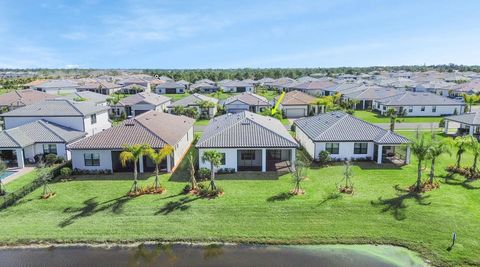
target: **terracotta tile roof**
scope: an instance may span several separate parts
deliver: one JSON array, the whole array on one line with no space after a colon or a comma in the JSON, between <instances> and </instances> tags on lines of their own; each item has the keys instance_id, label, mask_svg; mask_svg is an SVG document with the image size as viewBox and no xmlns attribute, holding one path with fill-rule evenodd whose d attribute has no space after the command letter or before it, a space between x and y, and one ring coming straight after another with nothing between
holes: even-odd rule
<instances>
[{"instance_id":1,"label":"terracotta tile roof","mask_svg":"<svg viewBox=\"0 0 480 267\"><path fill-rule=\"evenodd\" d=\"M296 91L291 91L285 94L282 100L281 104L286 106L291 105L307 105L314 104L317 100L316 98L308 94L298 91L294 90ZM277 101L279 97L277 97L276 100Z\"/></svg>"},{"instance_id":2,"label":"terracotta tile roof","mask_svg":"<svg viewBox=\"0 0 480 267\"><path fill-rule=\"evenodd\" d=\"M0 96L0 106L22 106L29 105L34 103L41 102L47 99L53 99L56 97L53 95L30 89L26 89L24 90L18 90L7 93Z\"/></svg>"}]
</instances>

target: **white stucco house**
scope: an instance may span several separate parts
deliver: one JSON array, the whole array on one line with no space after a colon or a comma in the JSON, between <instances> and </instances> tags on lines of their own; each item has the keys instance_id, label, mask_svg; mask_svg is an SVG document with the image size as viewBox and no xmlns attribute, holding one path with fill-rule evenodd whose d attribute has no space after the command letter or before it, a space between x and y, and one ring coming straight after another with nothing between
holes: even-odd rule
<instances>
[{"instance_id":1,"label":"white stucco house","mask_svg":"<svg viewBox=\"0 0 480 267\"><path fill-rule=\"evenodd\" d=\"M83 139L68 146L71 153L73 169L94 171L95 170L108 170L114 172L129 172L133 170L133 163L123 167L118 157L123 150L124 145L147 144L152 148L156 150L163 148L167 144L172 146L174 151L160 166L161 170L169 172L174 171L185 155L194 139L193 124L196 121L185 116L179 116L156 111L149 111L136 117L127 120L120 124L93 136ZM139 161L138 172L147 172L154 171L155 167L153 163L146 155Z\"/></svg>"},{"instance_id":2,"label":"white stucco house","mask_svg":"<svg viewBox=\"0 0 480 267\"><path fill-rule=\"evenodd\" d=\"M164 112L171 103L171 98L153 93L146 92L143 92L127 97L121 100L116 104L111 106L111 114L115 117L120 117L123 112L128 117L133 116L137 116L141 114L151 110L160 111Z\"/></svg>"},{"instance_id":3,"label":"white stucco house","mask_svg":"<svg viewBox=\"0 0 480 267\"><path fill-rule=\"evenodd\" d=\"M316 105L317 98L305 93L298 91L291 91L286 93L279 104L279 108L287 118L298 118L317 114L323 111L323 106ZM276 97L271 105L275 105L280 97Z\"/></svg>"},{"instance_id":4,"label":"white stucco house","mask_svg":"<svg viewBox=\"0 0 480 267\"><path fill-rule=\"evenodd\" d=\"M66 145L79 140L85 137L86 133L82 131L76 130L43 120L39 120L6 130L0 132L0 160L5 162L8 167L15 167L22 168L29 163L33 163L38 159L48 154L54 154L65 159L70 160L70 155L66 149Z\"/></svg>"},{"instance_id":5,"label":"white stucco house","mask_svg":"<svg viewBox=\"0 0 480 267\"><path fill-rule=\"evenodd\" d=\"M225 92L235 92L239 93L246 92L252 92L254 91L254 87L253 83L246 82L244 81L233 80L231 81L227 81L223 83L220 84L220 88Z\"/></svg>"},{"instance_id":6,"label":"white stucco house","mask_svg":"<svg viewBox=\"0 0 480 267\"><path fill-rule=\"evenodd\" d=\"M47 80L41 83L35 85L31 87L32 89L50 94L67 94L76 92L79 85L77 82L71 80L61 79L57 79L55 80Z\"/></svg>"},{"instance_id":7,"label":"white stucco house","mask_svg":"<svg viewBox=\"0 0 480 267\"><path fill-rule=\"evenodd\" d=\"M185 93L186 89L186 86L183 84L175 82L171 81L173 82L166 82L158 84L155 88L155 92L158 94L181 94Z\"/></svg>"},{"instance_id":8,"label":"white stucco house","mask_svg":"<svg viewBox=\"0 0 480 267\"><path fill-rule=\"evenodd\" d=\"M461 135L459 136L465 135L469 135L474 136L479 139L480 135L480 112L474 112L470 113L466 113L458 115L448 116L444 118L445 120L444 133L446 134Z\"/></svg>"},{"instance_id":9,"label":"white stucco house","mask_svg":"<svg viewBox=\"0 0 480 267\"><path fill-rule=\"evenodd\" d=\"M202 118L211 118L215 116L217 112L218 99L203 95L202 94L194 93L184 98L174 102L168 106L168 111L170 112L176 107L181 106L187 108L196 108ZM201 108L200 105L204 101L209 102L213 104L213 107L205 108Z\"/></svg>"},{"instance_id":10,"label":"white stucco house","mask_svg":"<svg viewBox=\"0 0 480 267\"><path fill-rule=\"evenodd\" d=\"M348 160L357 159L372 160L380 164L391 161L393 158L397 157L395 147L402 146L407 146L406 153L403 157L404 162L408 164L410 160L410 149L409 145L410 141L406 138L345 113L336 111L317 115L312 117L308 117L295 120L294 125L297 140L305 149L312 158L318 159L320 151L327 150L330 154L331 158L341 160Z\"/></svg>"},{"instance_id":11,"label":"white stucco house","mask_svg":"<svg viewBox=\"0 0 480 267\"><path fill-rule=\"evenodd\" d=\"M392 108L404 114L404 116L438 116L460 114L464 112L465 108L465 103L461 102L461 101L438 95L433 93L421 92L411 92L407 91L407 92L389 97L376 100L373 108L382 114L382 115L386 113L388 109Z\"/></svg>"},{"instance_id":12,"label":"white stucco house","mask_svg":"<svg viewBox=\"0 0 480 267\"><path fill-rule=\"evenodd\" d=\"M32 122L39 120L43 120L76 130L84 132L89 136L95 134L111 127L111 123L108 116L109 107L83 102L74 102L63 99L55 99L36 103L20 108L14 110L0 115L3 119L5 129L10 129Z\"/></svg>"},{"instance_id":13,"label":"white stucco house","mask_svg":"<svg viewBox=\"0 0 480 267\"><path fill-rule=\"evenodd\" d=\"M267 108L271 106L271 104L265 97L249 92L245 92L240 94L230 97L224 101L224 105L227 113L240 113L238 112L248 111L256 113L260 112Z\"/></svg>"},{"instance_id":14,"label":"white stucco house","mask_svg":"<svg viewBox=\"0 0 480 267\"><path fill-rule=\"evenodd\" d=\"M199 167L210 168L209 162L203 162L202 158L205 151L214 150L220 152L223 157L221 164L218 169L233 169L236 171L269 171L288 170L294 167L296 149L300 146L289 133L279 120L271 117L262 116L248 111L235 114L228 114L217 117L211 121L204 131L196 146L199 151Z\"/></svg>"}]
</instances>

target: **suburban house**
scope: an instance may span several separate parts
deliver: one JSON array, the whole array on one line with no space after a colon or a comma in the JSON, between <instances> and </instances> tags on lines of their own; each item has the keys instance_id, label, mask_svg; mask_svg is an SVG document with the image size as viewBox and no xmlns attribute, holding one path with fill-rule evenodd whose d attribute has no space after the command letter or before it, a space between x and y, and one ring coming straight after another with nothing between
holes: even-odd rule
<instances>
[{"instance_id":1,"label":"suburban house","mask_svg":"<svg viewBox=\"0 0 480 267\"><path fill-rule=\"evenodd\" d=\"M403 114L406 116L439 116L456 114L460 114L464 112L465 106L463 102L453 99L430 93L408 92L407 92L389 97L377 100L374 108L382 114L382 115L386 113L388 109L392 108Z\"/></svg>"},{"instance_id":2,"label":"suburban house","mask_svg":"<svg viewBox=\"0 0 480 267\"><path fill-rule=\"evenodd\" d=\"M75 92L79 86L78 83L70 80L62 79L57 79L53 80L47 80L39 84L31 86L32 89L50 94L67 94Z\"/></svg>"},{"instance_id":3,"label":"suburban house","mask_svg":"<svg viewBox=\"0 0 480 267\"><path fill-rule=\"evenodd\" d=\"M343 98L346 99L355 100L359 102L355 105L355 109L365 110L366 109L371 109L376 105L375 101L389 97L402 94L406 91L390 87L369 86L364 88L361 90L355 91L343 94Z\"/></svg>"},{"instance_id":4,"label":"suburban house","mask_svg":"<svg viewBox=\"0 0 480 267\"><path fill-rule=\"evenodd\" d=\"M173 154L169 155L166 159L160 166L161 170L169 172L174 171L188 150L194 139L193 125L195 120L187 117L174 115L157 111L149 111L136 117L127 120L118 125L102 132L69 145L68 148L71 152L72 162L73 169L95 171L108 170L114 172L128 172L133 171L133 163L122 167L119 157L125 145L146 144L157 151L168 145L172 146L174 150ZM143 156L138 165L138 171L142 173L154 171L155 165L147 156Z\"/></svg>"},{"instance_id":5,"label":"suburban house","mask_svg":"<svg viewBox=\"0 0 480 267\"><path fill-rule=\"evenodd\" d=\"M254 83L250 83L243 81L234 80L232 81L228 81L224 83L221 84L220 88L225 92L235 92L239 93L246 92L253 92L254 87L253 84Z\"/></svg>"},{"instance_id":6,"label":"suburban house","mask_svg":"<svg viewBox=\"0 0 480 267\"><path fill-rule=\"evenodd\" d=\"M310 81L302 83L296 83L289 86L288 85L284 87L286 91L291 91L296 90L315 96L319 96L328 95L330 94L324 90L331 87L332 87L336 84L335 83L329 80L317 80L313 81Z\"/></svg>"},{"instance_id":7,"label":"suburban house","mask_svg":"<svg viewBox=\"0 0 480 267\"><path fill-rule=\"evenodd\" d=\"M76 130L43 120L38 120L23 125L2 131L0 131L0 159L7 164L8 167L15 167L22 168L29 163L34 163L48 154L54 154L69 161L70 156L66 149L66 145L85 137L86 133L82 131Z\"/></svg>"},{"instance_id":8,"label":"suburban house","mask_svg":"<svg viewBox=\"0 0 480 267\"><path fill-rule=\"evenodd\" d=\"M52 99L56 98L56 96L49 94L30 89L25 89L23 90L17 90L13 91L0 95L0 107L1 111L10 111L20 107L23 107L27 105L44 101L48 99Z\"/></svg>"},{"instance_id":9,"label":"suburban house","mask_svg":"<svg viewBox=\"0 0 480 267\"><path fill-rule=\"evenodd\" d=\"M196 83L191 85L190 88L193 91L204 93L210 93L218 91L219 87L214 84L207 83L203 82L198 82Z\"/></svg>"},{"instance_id":10,"label":"suburban house","mask_svg":"<svg viewBox=\"0 0 480 267\"><path fill-rule=\"evenodd\" d=\"M286 93L282 99L278 107L282 110L283 114L288 118L297 118L312 115L319 113L323 110L322 106L318 106L316 103L317 101L316 97L310 95L299 91L291 91ZM279 97L274 100L274 104L278 101Z\"/></svg>"},{"instance_id":11,"label":"suburban house","mask_svg":"<svg viewBox=\"0 0 480 267\"><path fill-rule=\"evenodd\" d=\"M159 94L181 94L185 92L186 88L187 87L183 84L175 82L171 81L173 82L165 82L157 85L155 89L156 93Z\"/></svg>"},{"instance_id":12,"label":"suburban house","mask_svg":"<svg viewBox=\"0 0 480 267\"><path fill-rule=\"evenodd\" d=\"M77 91L81 92L82 91L88 91L105 95L109 95L117 92L121 90L122 88L121 86L107 81L103 81L99 79L99 80L88 81L83 84L79 86L78 85Z\"/></svg>"},{"instance_id":13,"label":"suburban house","mask_svg":"<svg viewBox=\"0 0 480 267\"><path fill-rule=\"evenodd\" d=\"M465 135L467 134L476 137L480 137L480 112L474 112L470 113L466 113L458 115L449 116L444 118L445 119L444 134ZM454 129L454 131L451 130Z\"/></svg>"},{"instance_id":14,"label":"suburban house","mask_svg":"<svg viewBox=\"0 0 480 267\"><path fill-rule=\"evenodd\" d=\"M230 97L224 101L224 105L226 109L227 113L237 113L245 111L249 111L255 113L263 111L266 108L270 107L270 104L266 98L255 94L250 92L245 92L240 94Z\"/></svg>"},{"instance_id":15,"label":"suburban house","mask_svg":"<svg viewBox=\"0 0 480 267\"><path fill-rule=\"evenodd\" d=\"M153 93L146 92L142 92L122 99L117 103L111 106L111 114L115 117L120 117L123 112L127 117L132 116L137 116L150 110L163 111L167 109L171 102L171 98Z\"/></svg>"},{"instance_id":16,"label":"suburban house","mask_svg":"<svg viewBox=\"0 0 480 267\"><path fill-rule=\"evenodd\" d=\"M77 102L61 99L54 99L32 104L0 115L4 121L4 125L6 130L13 128L39 120L43 120L79 131L85 132L88 136L93 135L111 127L111 123L108 117L108 112L109 108L105 106L99 106L91 103Z\"/></svg>"},{"instance_id":17,"label":"suburban house","mask_svg":"<svg viewBox=\"0 0 480 267\"><path fill-rule=\"evenodd\" d=\"M395 161L397 158L395 148L399 146L407 146L403 160L407 165L410 160L410 149L409 145L410 141L406 138L357 118L346 113L340 112L329 112L310 117L302 118L294 121L296 137L299 142L313 159L318 159L320 151L328 151L332 159L347 160L358 159L369 160L373 160L380 164L381 163Z\"/></svg>"},{"instance_id":18,"label":"suburban house","mask_svg":"<svg viewBox=\"0 0 480 267\"><path fill-rule=\"evenodd\" d=\"M62 97L62 98L70 100L76 102L87 102L92 103L96 105L101 105L106 106L107 104L107 99L110 98L106 95L89 91L79 91L81 92L76 92L72 94Z\"/></svg>"},{"instance_id":19,"label":"suburban house","mask_svg":"<svg viewBox=\"0 0 480 267\"><path fill-rule=\"evenodd\" d=\"M193 107L197 109L200 115L200 117L207 118L211 118L215 116L217 112L217 109L218 99L206 96L201 94L195 93L187 97L174 102L170 105L168 107L169 112L171 112L175 107L180 106L187 108L189 108ZM213 104L215 105L213 107L205 108L200 107L201 102L209 102Z\"/></svg>"},{"instance_id":20,"label":"suburban house","mask_svg":"<svg viewBox=\"0 0 480 267\"><path fill-rule=\"evenodd\" d=\"M294 167L296 149L300 147L280 121L274 118L260 115L246 111L235 114L228 114L217 117L212 120L206 128L196 145L199 151L199 167L210 168L209 162L202 161L202 157L205 151L215 150L221 153L223 157L219 169L233 169L236 171L266 171L287 170Z\"/></svg>"},{"instance_id":21,"label":"suburban house","mask_svg":"<svg viewBox=\"0 0 480 267\"><path fill-rule=\"evenodd\" d=\"M148 86L145 86L141 84L129 84L121 87L121 92L125 93L126 94L135 94L143 92L150 92L150 85L148 82Z\"/></svg>"}]
</instances>

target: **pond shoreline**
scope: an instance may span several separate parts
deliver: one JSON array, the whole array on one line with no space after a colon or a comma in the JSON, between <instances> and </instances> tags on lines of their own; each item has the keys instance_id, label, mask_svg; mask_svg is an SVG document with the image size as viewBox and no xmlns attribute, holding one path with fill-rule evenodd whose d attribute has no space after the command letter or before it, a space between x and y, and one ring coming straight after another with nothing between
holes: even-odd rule
<instances>
[{"instance_id":1,"label":"pond shoreline","mask_svg":"<svg viewBox=\"0 0 480 267\"><path fill-rule=\"evenodd\" d=\"M10 245L0 245L0 251L11 250L34 249L50 249L63 248L67 249L72 248L86 248L115 249L123 248L128 249L137 248L141 246L148 246L163 245L191 247L195 248L212 246L231 247L249 247L253 248L278 247L287 247L305 249L313 247L327 249L345 249L350 250L353 252L375 255L375 253L370 251L372 247L380 250L384 249L399 250L404 250L410 254L413 259L427 266L431 266L432 262L417 251L408 248L408 247L389 244L381 244L363 243L351 244L331 243L317 244L267 243L245 243L223 242L212 241L210 242L188 242L176 241L172 242L166 241L151 241L123 242L74 242L70 243L62 242L46 242Z\"/></svg>"}]
</instances>

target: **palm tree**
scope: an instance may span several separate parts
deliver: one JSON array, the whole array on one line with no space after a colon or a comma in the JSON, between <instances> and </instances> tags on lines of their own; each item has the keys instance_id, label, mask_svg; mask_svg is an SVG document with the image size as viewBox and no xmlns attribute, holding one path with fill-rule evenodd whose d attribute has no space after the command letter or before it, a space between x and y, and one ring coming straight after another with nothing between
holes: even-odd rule
<instances>
[{"instance_id":1,"label":"palm tree","mask_svg":"<svg viewBox=\"0 0 480 267\"><path fill-rule=\"evenodd\" d=\"M197 188L197 182L195 176L195 158L192 153L191 152L188 158L188 162L190 166L189 167L190 176L191 190L196 190Z\"/></svg>"},{"instance_id":2,"label":"palm tree","mask_svg":"<svg viewBox=\"0 0 480 267\"><path fill-rule=\"evenodd\" d=\"M210 151L205 151L202 157L202 161L205 162L210 162L211 179L210 186L212 190L216 190L215 179L215 172L214 167L216 167L220 166L222 158L222 154L215 150L208 150Z\"/></svg>"},{"instance_id":3,"label":"palm tree","mask_svg":"<svg viewBox=\"0 0 480 267\"><path fill-rule=\"evenodd\" d=\"M447 153L451 155L447 142L443 141L433 141L428 151L428 155L427 158L431 160L430 175L429 183L433 185L433 181L435 174L435 163L437 158L443 154ZM479 152L480 154L480 149Z\"/></svg>"},{"instance_id":4,"label":"palm tree","mask_svg":"<svg viewBox=\"0 0 480 267\"><path fill-rule=\"evenodd\" d=\"M405 115L398 112L398 111L392 108L389 108L386 112L386 116L390 117L390 131L394 132L395 129L395 125L398 120L399 115L400 116L401 116Z\"/></svg>"},{"instance_id":5,"label":"palm tree","mask_svg":"<svg viewBox=\"0 0 480 267\"><path fill-rule=\"evenodd\" d=\"M472 168L474 172L477 172L477 164L478 158L480 155L480 143L477 138L473 137L474 136L469 136L468 148L472 153L474 157L473 162Z\"/></svg>"},{"instance_id":6,"label":"palm tree","mask_svg":"<svg viewBox=\"0 0 480 267\"><path fill-rule=\"evenodd\" d=\"M456 167L459 168L460 168L461 160L463 153L465 152L469 145L470 140L467 138L462 136L462 137L459 136L457 137L451 141L451 145L453 145L453 147L457 148L456 159Z\"/></svg>"},{"instance_id":7,"label":"palm tree","mask_svg":"<svg viewBox=\"0 0 480 267\"><path fill-rule=\"evenodd\" d=\"M463 94L464 101L468 106L468 111L471 111L472 106L477 100L477 99L476 95L471 95Z\"/></svg>"},{"instance_id":8,"label":"palm tree","mask_svg":"<svg viewBox=\"0 0 480 267\"><path fill-rule=\"evenodd\" d=\"M422 162L427 159L428 155L431 145L429 142L425 141L424 135L423 134L420 138L416 138L416 139L411 145L411 149L412 153L416 156L418 161L417 170L417 179L415 189L420 192L421 186L422 166Z\"/></svg>"},{"instance_id":9,"label":"palm tree","mask_svg":"<svg viewBox=\"0 0 480 267\"><path fill-rule=\"evenodd\" d=\"M145 144L136 144L134 145L124 145L123 150L120 154L119 158L122 165L124 167L126 166L128 162L133 162L134 172L134 183L130 191L135 193L138 192L138 178L137 163L142 157L149 148L149 146Z\"/></svg>"},{"instance_id":10,"label":"palm tree","mask_svg":"<svg viewBox=\"0 0 480 267\"><path fill-rule=\"evenodd\" d=\"M173 153L173 148L172 146L167 144L161 149L157 151L151 148L146 151L148 157L152 160L155 165L155 175L154 188L157 189L159 188L159 178L158 180L159 172L159 166L164 159L168 156Z\"/></svg>"}]
</instances>

